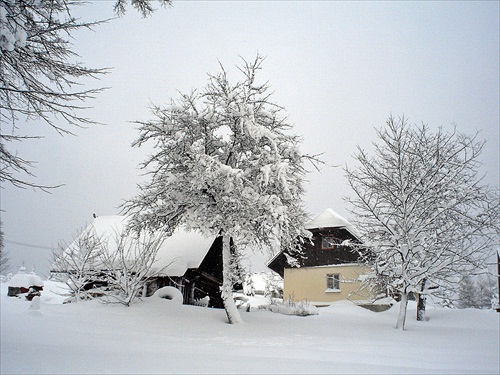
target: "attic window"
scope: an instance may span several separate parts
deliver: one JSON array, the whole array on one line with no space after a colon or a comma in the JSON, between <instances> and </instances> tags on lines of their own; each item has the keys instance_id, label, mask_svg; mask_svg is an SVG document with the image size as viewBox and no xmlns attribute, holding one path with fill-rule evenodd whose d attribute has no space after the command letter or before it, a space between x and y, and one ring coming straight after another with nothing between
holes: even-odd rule
<instances>
[{"instance_id":1,"label":"attic window","mask_svg":"<svg viewBox=\"0 0 500 375\"><path fill-rule=\"evenodd\" d=\"M323 250L327 250L334 249L336 244L336 240L334 236L325 236L323 237L322 238L322 248Z\"/></svg>"}]
</instances>

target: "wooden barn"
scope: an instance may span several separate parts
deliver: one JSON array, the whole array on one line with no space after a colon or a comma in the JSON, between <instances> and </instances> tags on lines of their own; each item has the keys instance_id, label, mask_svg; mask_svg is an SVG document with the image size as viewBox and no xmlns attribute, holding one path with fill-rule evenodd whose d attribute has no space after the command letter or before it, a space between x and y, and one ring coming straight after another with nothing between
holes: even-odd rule
<instances>
[{"instance_id":1,"label":"wooden barn","mask_svg":"<svg viewBox=\"0 0 500 375\"><path fill-rule=\"evenodd\" d=\"M302 248L303 253L301 257L294 257L285 251L278 252L268 263L268 267L282 276L284 280L284 299L290 298L297 301L306 300L318 306L328 305L335 301L347 299L356 300L363 300L369 297L359 289L362 282L370 271L369 267L360 260L359 247L355 250L346 244L349 242L359 245L362 243L356 234L353 226L345 219L331 209L327 209L305 224L306 229L312 233L311 243L305 243Z\"/></svg>"},{"instance_id":2,"label":"wooden barn","mask_svg":"<svg viewBox=\"0 0 500 375\"><path fill-rule=\"evenodd\" d=\"M143 296L148 297L161 287L168 286L174 286L182 292L184 304L194 304L199 300L208 296L210 307L222 308L223 304L220 295L220 287L222 283L222 238L208 238L195 231L188 231L179 227L171 236L165 238L158 252L152 269L153 273L144 283ZM118 239L126 230L130 217L116 215L95 217L93 221L82 233L79 237L90 236L96 239L110 251L118 248ZM86 289L106 286L98 280L89 280ZM52 274L58 274L72 272L72 270L63 270L58 267L53 267ZM66 252L73 247L78 246L78 237L68 248ZM95 269L101 267L95 262L88 267L93 269L95 275ZM125 236L125 241L134 241L133 235Z\"/></svg>"}]
</instances>

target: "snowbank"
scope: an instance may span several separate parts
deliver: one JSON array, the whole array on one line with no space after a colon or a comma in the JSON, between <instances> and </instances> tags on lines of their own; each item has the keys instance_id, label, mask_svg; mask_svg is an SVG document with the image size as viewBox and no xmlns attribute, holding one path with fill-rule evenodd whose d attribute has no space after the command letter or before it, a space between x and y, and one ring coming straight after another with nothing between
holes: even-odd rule
<instances>
[{"instance_id":1,"label":"snowbank","mask_svg":"<svg viewBox=\"0 0 500 375\"><path fill-rule=\"evenodd\" d=\"M291 374L361 373L370 374L499 374L500 350L499 340L500 314L493 311L472 309L454 310L429 305L427 313L429 321L417 322L414 317L415 303L411 301L406 332L394 329L398 310L398 305L382 313L375 313L347 301L337 302L328 307L320 309L320 314L305 318L272 313L264 310L242 312L243 324L228 325L224 310L181 305L150 297L127 308L121 305L106 305L93 301L65 305L45 303L44 296L53 292L49 289L58 285L47 282L37 310L30 310L30 304L23 300L6 296L7 284L2 284L1 302L0 373L19 374L103 373L172 374L200 373Z\"/></svg>"}]
</instances>

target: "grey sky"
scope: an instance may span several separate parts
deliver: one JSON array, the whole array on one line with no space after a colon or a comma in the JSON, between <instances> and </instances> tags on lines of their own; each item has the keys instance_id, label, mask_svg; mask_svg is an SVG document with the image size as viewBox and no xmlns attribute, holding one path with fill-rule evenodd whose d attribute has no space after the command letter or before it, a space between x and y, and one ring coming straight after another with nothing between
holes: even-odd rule
<instances>
[{"instance_id":1,"label":"grey sky","mask_svg":"<svg viewBox=\"0 0 500 375\"><path fill-rule=\"evenodd\" d=\"M75 34L74 49L88 67L114 67L100 82L89 82L94 86L111 87L88 104L94 106L85 114L106 125L74 130L78 136L63 138L50 129L33 124L21 125L22 131L45 135L45 139L17 144L20 155L37 162L37 182L43 184L66 184L50 194L4 186L1 195L3 229L6 240L47 247L56 246L60 240L70 241L92 218L92 213L99 215L118 214L120 202L135 194L136 185L141 179L137 166L144 158L146 150L129 147L138 134L132 121L152 118L147 107L152 103L165 104L182 93L205 86L208 72L217 73L219 60L234 77L241 58L253 59L257 52L267 57L261 75L274 88L274 100L287 109L290 121L296 125L295 132L303 136L303 152L324 154L323 159L332 166L350 164L357 144L367 149L375 138L374 127L381 128L390 113L396 116L405 115L411 122L448 127L454 122L460 131L471 133L481 129L481 137L488 140L484 154L486 182L499 186L499 2L493 2L256 2L194 2L175 1L171 9L159 9L151 18L143 19L131 8L125 16L95 28L95 32L81 31ZM349 213L341 197L350 194L342 168L324 167L322 173L311 173L305 199L308 210L314 214L329 206L348 219ZM28 268L35 266L39 273L47 274L48 250L6 243L14 272L25 261ZM112 1L100 1L77 8L74 14L88 21L113 17Z\"/></svg>"}]
</instances>

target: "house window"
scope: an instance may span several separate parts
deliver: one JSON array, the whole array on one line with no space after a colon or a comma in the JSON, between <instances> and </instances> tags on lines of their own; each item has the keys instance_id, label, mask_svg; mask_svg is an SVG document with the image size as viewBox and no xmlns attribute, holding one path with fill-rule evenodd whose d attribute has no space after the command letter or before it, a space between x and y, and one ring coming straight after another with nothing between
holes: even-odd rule
<instances>
[{"instance_id":1,"label":"house window","mask_svg":"<svg viewBox=\"0 0 500 375\"><path fill-rule=\"evenodd\" d=\"M326 236L322 237L322 249L325 250L334 249L335 245L335 238L332 236Z\"/></svg>"},{"instance_id":2,"label":"house window","mask_svg":"<svg viewBox=\"0 0 500 375\"><path fill-rule=\"evenodd\" d=\"M327 291L340 291L340 274L327 274Z\"/></svg>"}]
</instances>

